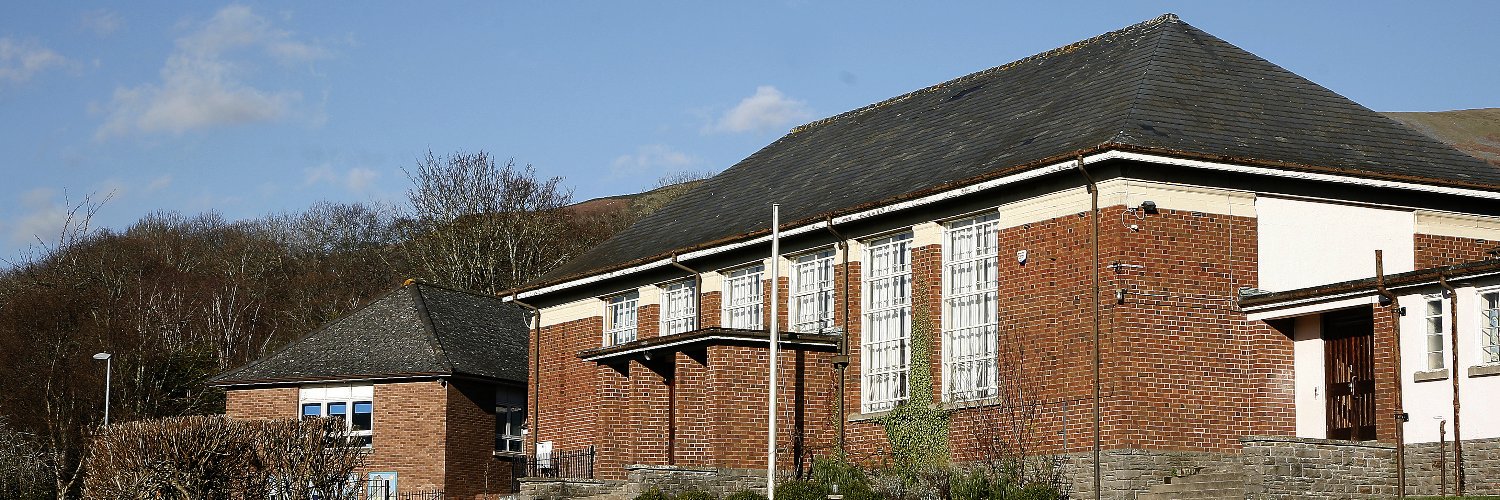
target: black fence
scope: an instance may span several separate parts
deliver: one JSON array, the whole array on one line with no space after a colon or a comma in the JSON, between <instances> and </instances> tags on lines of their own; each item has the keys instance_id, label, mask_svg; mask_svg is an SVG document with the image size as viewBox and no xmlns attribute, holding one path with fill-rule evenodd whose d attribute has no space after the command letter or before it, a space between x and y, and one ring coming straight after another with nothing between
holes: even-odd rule
<instances>
[{"instance_id":1,"label":"black fence","mask_svg":"<svg viewBox=\"0 0 1500 500\"><path fill-rule=\"evenodd\" d=\"M360 479L343 490L342 494L320 494L314 493L309 500L444 500L444 491L435 488L425 489L400 489L389 481L370 479Z\"/></svg>"},{"instance_id":2,"label":"black fence","mask_svg":"<svg viewBox=\"0 0 1500 500\"><path fill-rule=\"evenodd\" d=\"M524 457L524 467L521 472L521 477L542 477L580 479L594 479L595 449L592 445L584 449L564 451L555 451L545 454L531 455Z\"/></svg>"}]
</instances>

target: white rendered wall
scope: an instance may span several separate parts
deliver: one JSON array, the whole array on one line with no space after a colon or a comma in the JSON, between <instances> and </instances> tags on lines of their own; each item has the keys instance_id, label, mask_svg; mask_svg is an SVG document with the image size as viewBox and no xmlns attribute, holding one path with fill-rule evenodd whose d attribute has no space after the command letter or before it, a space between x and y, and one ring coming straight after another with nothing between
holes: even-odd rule
<instances>
[{"instance_id":1,"label":"white rendered wall","mask_svg":"<svg viewBox=\"0 0 1500 500\"><path fill-rule=\"evenodd\" d=\"M1497 280L1477 284L1455 284L1459 317L1459 366L1457 370L1450 366L1452 353L1445 350L1445 363L1449 378L1420 382L1414 382L1415 373L1428 371L1426 354L1425 299L1422 293L1400 296L1401 304L1409 313L1400 320L1402 361L1403 405L1410 418L1405 428L1406 441L1412 443L1439 441L1438 421L1447 419L1448 439L1452 439L1452 376L1459 376L1463 438L1467 440L1500 437L1500 375L1469 377L1469 367L1478 364L1479 329L1480 325L1478 290L1500 284ZM1439 288L1433 287L1423 293L1438 293ZM1445 338L1445 347L1451 347L1451 339Z\"/></svg>"},{"instance_id":2,"label":"white rendered wall","mask_svg":"<svg viewBox=\"0 0 1500 500\"><path fill-rule=\"evenodd\" d=\"M1272 291L1282 291L1375 276L1374 249L1384 250L1384 270L1388 275L1413 270L1413 234L1415 227L1414 214L1409 211L1260 196L1256 200L1258 231L1259 288Z\"/></svg>"},{"instance_id":3,"label":"white rendered wall","mask_svg":"<svg viewBox=\"0 0 1500 500\"><path fill-rule=\"evenodd\" d=\"M1324 358L1324 342L1321 338L1321 320L1318 314L1296 317L1293 336L1294 342L1295 386L1296 436L1307 438L1326 438L1326 410Z\"/></svg>"}]
</instances>

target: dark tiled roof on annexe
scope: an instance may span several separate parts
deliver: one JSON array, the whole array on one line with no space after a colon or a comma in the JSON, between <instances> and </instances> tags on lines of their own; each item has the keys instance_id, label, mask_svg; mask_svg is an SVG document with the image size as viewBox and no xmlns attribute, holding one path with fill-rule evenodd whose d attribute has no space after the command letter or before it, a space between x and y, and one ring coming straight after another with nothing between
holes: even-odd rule
<instances>
[{"instance_id":1,"label":"dark tiled roof on annexe","mask_svg":"<svg viewBox=\"0 0 1500 500\"><path fill-rule=\"evenodd\" d=\"M1169 15L802 126L716 176L582 256L549 273L531 288L669 256L671 252L762 234L769 229L768 202L781 202L782 221L804 222L980 180L1097 151L1119 149L1238 162L1356 176L1500 190L1500 171Z\"/></svg>"},{"instance_id":2,"label":"dark tiled roof on annexe","mask_svg":"<svg viewBox=\"0 0 1500 500\"><path fill-rule=\"evenodd\" d=\"M334 320L276 352L243 367L227 372L213 381L217 385L233 385L349 379L372 379L411 376L462 375L524 383L527 376L527 355L528 324L523 310L498 298L421 283L412 283L392 292L347 315Z\"/></svg>"}]
</instances>

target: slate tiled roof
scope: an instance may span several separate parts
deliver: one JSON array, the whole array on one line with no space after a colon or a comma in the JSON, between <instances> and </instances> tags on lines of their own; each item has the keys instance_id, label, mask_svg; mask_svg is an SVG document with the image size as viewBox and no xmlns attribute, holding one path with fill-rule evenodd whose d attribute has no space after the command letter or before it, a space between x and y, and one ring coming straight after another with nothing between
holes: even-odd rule
<instances>
[{"instance_id":1,"label":"slate tiled roof","mask_svg":"<svg viewBox=\"0 0 1500 500\"><path fill-rule=\"evenodd\" d=\"M965 184L1098 151L1116 149L1411 182L1500 190L1500 168L1490 166L1169 15L799 127L585 254L545 276L534 287L669 256L671 252L725 242L765 232L769 224L768 203L779 202L784 223L802 223Z\"/></svg>"},{"instance_id":2,"label":"slate tiled roof","mask_svg":"<svg viewBox=\"0 0 1500 500\"><path fill-rule=\"evenodd\" d=\"M521 382L526 381L528 325L523 310L498 298L414 282L392 292L257 361L219 376L213 383L223 385L413 376L466 375L498 380Z\"/></svg>"}]
</instances>

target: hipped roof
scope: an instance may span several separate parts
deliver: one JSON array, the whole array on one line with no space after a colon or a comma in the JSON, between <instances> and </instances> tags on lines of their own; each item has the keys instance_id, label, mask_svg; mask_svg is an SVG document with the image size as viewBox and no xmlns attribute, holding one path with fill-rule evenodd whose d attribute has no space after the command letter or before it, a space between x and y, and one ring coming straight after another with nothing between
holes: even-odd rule
<instances>
[{"instance_id":1,"label":"hipped roof","mask_svg":"<svg viewBox=\"0 0 1500 500\"><path fill-rule=\"evenodd\" d=\"M753 237L769 230L769 202L780 202L782 221L792 225L968 184L1094 152L1115 149L1410 182L1500 190L1500 168L1486 164L1169 15L801 126L528 287L534 288L669 256L673 253Z\"/></svg>"},{"instance_id":2,"label":"hipped roof","mask_svg":"<svg viewBox=\"0 0 1500 500\"><path fill-rule=\"evenodd\" d=\"M415 282L394 291L345 316L332 321L275 353L215 378L215 385L233 385L457 375L523 383L527 376L527 321L523 309L494 297Z\"/></svg>"}]
</instances>

